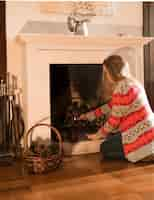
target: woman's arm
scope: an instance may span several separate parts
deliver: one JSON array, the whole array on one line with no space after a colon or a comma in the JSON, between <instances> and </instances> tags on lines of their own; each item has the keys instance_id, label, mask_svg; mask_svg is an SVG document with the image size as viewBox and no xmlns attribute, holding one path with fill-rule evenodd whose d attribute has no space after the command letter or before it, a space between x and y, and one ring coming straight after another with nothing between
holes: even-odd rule
<instances>
[{"instance_id":1,"label":"woman's arm","mask_svg":"<svg viewBox=\"0 0 154 200\"><path fill-rule=\"evenodd\" d=\"M119 127L120 123L121 115L121 111L119 101L119 94L118 96L115 92L112 97L111 103L112 107L110 106L111 109L109 118L108 119L104 125L96 132L98 133L88 135L88 138L93 140L102 139L100 138L105 138L109 133L113 133L115 129L116 130ZM123 98L120 94L120 99Z\"/></svg>"},{"instance_id":2,"label":"woman's arm","mask_svg":"<svg viewBox=\"0 0 154 200\"><path fill-rule=\"evenodd\" d=\"M111 100L110 102L99 107L94 110L81 115L80 118L82 120L87 120L91 121L96 120L94 119L104 116L102 115L106 115L110 113L111 111L112 105Z\"/></svg>"},{"instance_id":3,"label":"woman's arm","mask_svg":"<svg viewBox=\"0 0 154 200\"><path fill-rule=\"evenodd\" d=\"M120 108L117 107L119 106L113 106L112 109L110 117L108 119L104 125L98 130L97 134L99 135L103 135L103 137L105 137L110 133L112 133L119 127L120 123Z\"/></svg>"}]
</instances>

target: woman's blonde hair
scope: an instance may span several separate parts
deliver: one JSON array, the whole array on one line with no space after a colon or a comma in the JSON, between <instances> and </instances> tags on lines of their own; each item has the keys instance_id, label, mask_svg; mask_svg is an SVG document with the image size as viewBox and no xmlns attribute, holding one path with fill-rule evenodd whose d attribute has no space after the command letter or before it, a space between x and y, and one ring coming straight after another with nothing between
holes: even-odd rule
<instances>
[{"instance_id":1,"label":"woman's blonde hair","mask_svg":"<svg viewBox=\"0 0 154 200\"><path fill-rule=\"evenodd\" d=\"M104 60L103 65L105 65L106 68L111 77L114 81L119 81L129 76L130 75L129 72L129 66L127 62L119 55L112 55L110 56Z\"/></svg>"}]
</instances>

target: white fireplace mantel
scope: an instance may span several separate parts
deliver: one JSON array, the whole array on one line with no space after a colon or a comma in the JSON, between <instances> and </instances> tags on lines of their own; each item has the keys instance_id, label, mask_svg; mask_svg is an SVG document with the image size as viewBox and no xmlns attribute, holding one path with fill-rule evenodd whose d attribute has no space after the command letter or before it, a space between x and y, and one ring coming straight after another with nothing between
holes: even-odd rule
<instances>
[{"instance_id":1,"label":"white fireplace mantel","mask_svg":"<svg viewBox=\"0 0 154 200\"><path fill-rule=\"evenodd\" d=\"M90 36L86 37L82 36L66 35L42 34L21 34L16 38L24 48L23 55L24 59L23 68L24 101L24 105L26 110L26 114L27 128L31 127L31 125L48 116L50 116L50 103L49 80L49 64L61 64L68 63L66 64L81 63L95 63L103 63L104 58L116 50L120 48L131 47L135 49L135 53L134 55L135 61L135 65L131 67L131 71L137 79L139 79L143 84L144 80L143 51L143 46L148 43L154 38L140 37L116 37Z\"/></svg>"},{"instance_id":2,"label":"white fireplace mantel","mask_svg":"<svg viewBox=\"0 0 154 200\"><path fill-rule=\"evenodd\" d=\"M50 48L44 49L43 50L63 49L76 50L80 49L93 50L100 50L106 48L114 48L133 47L139 47L144 45L150 42L154 38L150 37L139 37L117 36L108 37L104 36L89 36L87 37L81 36L67 35L53 34L21 34L17 36L17 40L27 44L40 45L43 47L48 44L49 45L50 43Z\"/></svg>"}]
</instances>

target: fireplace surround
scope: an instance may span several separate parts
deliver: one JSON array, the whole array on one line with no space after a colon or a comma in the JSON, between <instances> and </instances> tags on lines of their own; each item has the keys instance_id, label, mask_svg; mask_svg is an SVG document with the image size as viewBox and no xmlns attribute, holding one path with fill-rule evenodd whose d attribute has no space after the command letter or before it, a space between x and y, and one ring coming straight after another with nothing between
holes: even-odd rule
<instances>
[{"instance_id":1,"label":"fireplace surround","mask_svg":"<svg viewBox=\"0 0 154 200\"><path fill-rule=\"evenodd\" d=\"M57 64L99 64L103 63L104 58L120 49L130 47L128 48L132 48L135 53L134 56L134 64L130 66L131 73L140 81L144 84L144 77L143 54L143 46L148 43L152 40L152 38L134 37L117 36L113 37L95 36L90 36L86 37L82 36L78 36L46 34L20 34L17 38L23 48L23 56L24 60L22 68L23 72L23 105L25 109L26 117L26 125L27 129L37 122L44 118L48 118L47 122L50 122L50 98L49 85L50 87L49 78L49 66L52 67L52 63ZM42 130L37 132L36 135L41 133L41 136L48 137L48 133ZM96 151L96 149L92 151Z\"/></svg>"}]
</instances>

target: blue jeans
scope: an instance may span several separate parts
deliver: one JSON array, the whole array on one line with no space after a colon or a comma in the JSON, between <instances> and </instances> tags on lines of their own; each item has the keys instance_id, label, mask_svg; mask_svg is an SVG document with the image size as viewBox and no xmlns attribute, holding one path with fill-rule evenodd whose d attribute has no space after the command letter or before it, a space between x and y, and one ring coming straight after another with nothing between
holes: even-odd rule
<instances>
[{"instance_id":1,"label":"blue jeans","mask_svg":"<svg viewBox=\"0 0 154 200\"><path fill-rule=\"evenodd\" d=\"M108 159L114 159L114 160L116 159L125 160L125 156L124 154L122 142L122 138L121 133L115 133L113 134L109 134L109 135L104 142L102 142L100 149L101 152L103 156L103 158Z\"/></svg>"}]
</instances>

